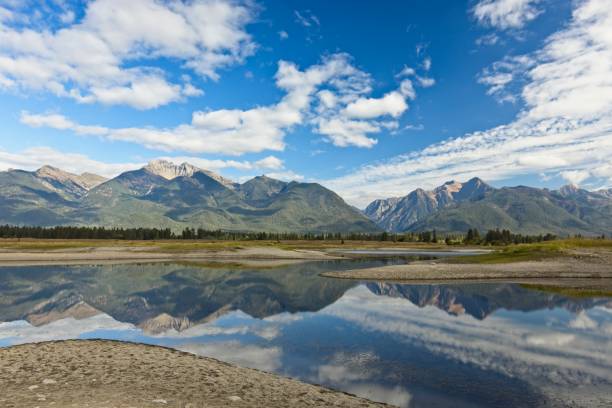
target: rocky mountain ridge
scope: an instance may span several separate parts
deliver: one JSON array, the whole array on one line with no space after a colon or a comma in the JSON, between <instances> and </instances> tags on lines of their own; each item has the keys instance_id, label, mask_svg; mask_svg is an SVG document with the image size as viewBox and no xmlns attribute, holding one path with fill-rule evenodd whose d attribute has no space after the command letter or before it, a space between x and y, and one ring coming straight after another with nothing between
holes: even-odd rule
<instances>
[{"instance_id":1,"label":"rocky mountain ridge","mask_svg":"<svg viewBox=\"0 0 612 408\"><path fill-rule=\"evenodd\" d=\"M494 188L478 178L474 178L465 183L450 181L430 191L416 189L405 196L373 201L365 210L365 214L382 228L394 232L434 230L452 233L464 233L470 228L477 228L482 231L499 228L527 234L553 233L561 236L578 234L589 235L612 234L612 190L589 191L573 185L564 186L557 190L542 189L525 186Z\"/></svg>"},{"instance_id":2,"label":"rocky mountain ridge","mask_svg":"<svg viewBox=\"0 0 612 408\"><path fill-rule=\"evenodd\" d=\"M0 172L0 224L45 226L66 225L92 225L110 227L151 227L181 230L186 227L243 231L294 232L374 232L380 229L359 211L348 205L335 193L316 183L287 182L263 176L256 177L242 184L236 183L210 171L185 163L178 165L157 159L140 169L125 172L109 180L93 175L86 174L79 176L48 166L33 172L14 170Z\"/></svg>"}]
</instances>

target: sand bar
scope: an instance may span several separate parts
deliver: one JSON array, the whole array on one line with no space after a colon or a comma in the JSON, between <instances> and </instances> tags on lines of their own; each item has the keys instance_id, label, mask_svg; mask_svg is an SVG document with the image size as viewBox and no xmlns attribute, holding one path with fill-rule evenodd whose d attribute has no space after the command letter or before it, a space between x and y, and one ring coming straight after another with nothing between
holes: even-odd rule
<instances>
[{"instance_id":1,"label":"sand bar","mask_svg":"<svg viewBox=\"0 0 612 408\"><path fill-rule=\"evenodd\" d=\"M178 252L165 252L154 247L87 247L75 249L41 250L16 250L6 249L0 250L0 266L66 265L85 264L93 263L100 264L116 263L169 262L178 261L201 262L213 261L223 263L239 263L251 266L274 266L305 261L342 259L337 256L314 250L288 250L272 247L251 247L228 250L201 250Z\"/></svg>"},{"instance_id":2,"label":"sand bar","mask_svg":"<svg viewBox=\"0 0 612 408\"><path fill-rule=\"evenodd\" d=\"M251 369L241 368L212 359L161 347L112 341L94 340L72 340L23 345L0 349L0 406L5 407L123 407L270 407L382 407L387 405L373 402L344 393Z\"/></svg>"},{"instance_id":3,"label":"sand bar","mask_svg":"<svg viewBox=\"0 0 612 408\"><path fill-rule=\"evenodd\" d=\"M450 263L435 261L416 262L404 265L394 265L338 272L326 272L321 276L348 279L371 280L387 280L433 282L438 281L469 280L473 281L547 279L612 279L612 263L597 261L590 261L566 257L555 259L536 261L513 262L492 264Z\"/></svg>"}]
</instances>

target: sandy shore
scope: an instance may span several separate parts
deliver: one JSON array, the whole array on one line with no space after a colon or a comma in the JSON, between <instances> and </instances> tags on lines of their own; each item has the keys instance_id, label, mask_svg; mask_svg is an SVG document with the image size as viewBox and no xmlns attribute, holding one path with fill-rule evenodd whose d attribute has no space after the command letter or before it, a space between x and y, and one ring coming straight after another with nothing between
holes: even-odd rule
<instances>
[{"instance_id":1,"label":"sandy shore","mask_svg":"<svg viewBox=\"0 0 612 408\"><path fill-rule=\"evenodd\" d=\"M456 264L437 261L419 262L403 265L394 265L356 270L323 273L322 276L337 278L367 280L389 280L429 282L440 281L466 280L475 281L507 280L526 281L532 279L612 279L612 263L600 262L592 262L568 257L543 261L533 261L492 264Z\"/></svg>"},{"instance_id":2,"label":"sandy shore","mask_svg":"<svg viewBox=\"0 0 612 408\"><path fill-rule=\"evenodd\" d=\"M250 369L240 368L211 359L165 348L129 343L95 340L77 340L23 345L0 349L0 406L6 407L174 407L178 408L195 407L369 407L386 406L343 393Z\"/></svg>"},{"instance_id":3,"label":"sandy shore","mask_svg":"<svg viewBox=\"0 0 612 408\"><path fill-rule=\"evenodd\" d=\"M232 250L201 250L178 252L165 252L154 247L114 247L87 247L75 249L41 250L14 250L6 249L0 250L0 266L66 265L85 264L94 262L98 264L156 262L177 262L181 261L206 263L212 261L219 263L238 263L245 266L264 267L278 266L292 263L315 260L326 260L339 259L340 257L313 250L287 250L271 247L251 247Z\"/></svg>"}]
</instances>

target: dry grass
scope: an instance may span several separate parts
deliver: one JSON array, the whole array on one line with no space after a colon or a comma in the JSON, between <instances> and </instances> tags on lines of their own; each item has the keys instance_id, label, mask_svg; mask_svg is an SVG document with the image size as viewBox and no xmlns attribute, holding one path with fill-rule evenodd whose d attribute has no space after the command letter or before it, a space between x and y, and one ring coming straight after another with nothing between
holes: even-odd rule
<instances>
[{"instance_id":1,"label":"dry grass","mask_svg":"<svg viewBox=\"0 0 612 408\"><path fill-rule=\"evenodd\" d=\"M574 256L571 252L572 250L585 249L612 251L612 240L588 239L566 239L530 244L524 244L512 245L501 248L497 251L486 254L461 257L449 259L448 262L452 263L473 264L492 264L531 261L537 261L569 256Z\"/></svg>"},{"instance_id":2,"label":"dry grass","mask_svg":"<svg viewBox=\"0 0 612 408\"><path fill-rule=\"evenodd\" d=\"M343 248L358 249L393 248L438 249L446 248L446 244L414 243L410 242L372 241L326 241L310 241L304 240L284 241L244 240L231 241L223 240L176 240L144 241L113 240L41 239L0 239L0 249L13 250L36 251L97 248L130 247L155 250L163 252L184 252L206 250L236 250L254 247L271 247L289 250L300 249L322 250Z\"/></svg>"},{"instance_id":3,"label":"dry grass","mask_svg":"<svg viewBox=\"0 0 612 408\"><path fill-rule=\"evenodd\" d=\"M612 289L606 288L596 289L598 288L591 288L573 287L538 284L521 284L522 287L529 289L534 290L576 298L608 297L612 297Z\"/></svg>"}]
</instances>

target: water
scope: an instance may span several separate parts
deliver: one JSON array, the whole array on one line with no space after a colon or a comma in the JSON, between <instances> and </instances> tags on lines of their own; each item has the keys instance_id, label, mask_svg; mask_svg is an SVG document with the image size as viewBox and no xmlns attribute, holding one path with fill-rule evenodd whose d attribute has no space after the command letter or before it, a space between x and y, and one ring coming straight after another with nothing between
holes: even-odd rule
<instances>
[{"instance_id":1,"label":"water","mask_svg":"<svg viewBox=\"0 0 612 408\"><path fill-rule=\"evenodd\" d=\"M612 298L574 298L529 289L516 284L440 285L408 285L389 283L360 283L318 277L320 272L405 262L399 258L308 263L272 269L231 269L172 264L93 266L0 267L0 346L57 339L82 338L107 338L163 345L336 388L365 397L405 407L611 406L612 400Z\"/></svg>"}]
</instances>

